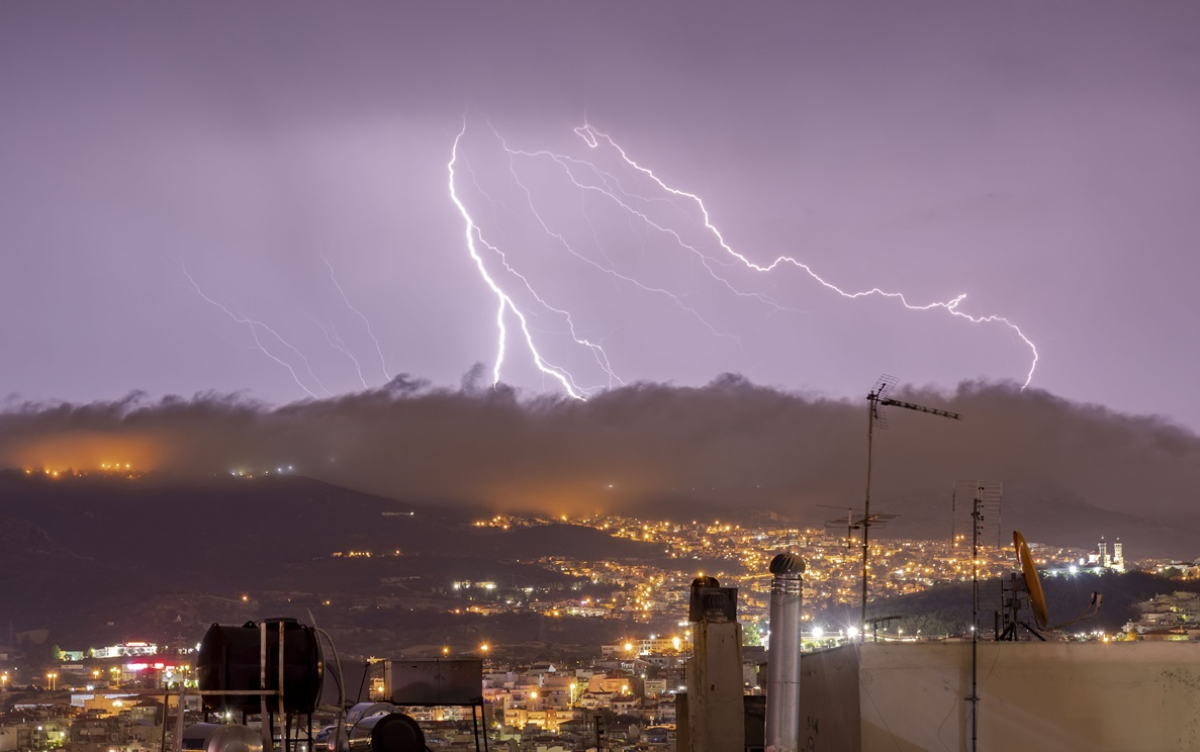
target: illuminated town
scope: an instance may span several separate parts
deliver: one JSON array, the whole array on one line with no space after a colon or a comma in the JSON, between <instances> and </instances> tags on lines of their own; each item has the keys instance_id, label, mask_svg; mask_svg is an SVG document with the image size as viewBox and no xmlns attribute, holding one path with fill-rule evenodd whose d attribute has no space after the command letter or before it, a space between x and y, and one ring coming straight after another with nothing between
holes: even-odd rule
<instances>
[{"instance_id":1,"label":"illuminated town","mask_svg":"<svg viewBox=\"0 0 1200 752\"><path fill-rule=\"evenodd\" d=\"M333 592L233 592L214 604L225 610L213 618L234 621L304 606L336 630L352 629L357 615L405 604L456 619L473 619L475 640L448 631L442 643L381 647L379 654L398 658L482 661L483 720L489 740L523 752L637 749L660 752L676 749L677 697L686 684L694 636L688 613L689 585L703 574L738 589L738 619L742 626L742 681L747 695L762 695L770 590L769 560L782 550L804 557L802 647L809 652L859 639L857 608L861 597L862 541L844 528L816 529L790 526L774 520L755 524L724 519L675 521L627 516L575 517L499 514L464 523L468 527L502 538L539 527L552 536L575 527L618 541L652 547L655 557L525 556L514 546L511 561L545 571L554 580L519 582L517 575L416 577L427 596L406 600L380 595L370 599ZM172 748L182 703L185 724L204 721L195 678L199 634L149 634L117 644L53 646L42 629L11 634L0 650L0 752L157 752ZM981 546L975 559L963 535L938 539L877 538L870 543L871 603L932 591L938 586L999 578L1015 568L1011 547ZM1079 641L1183 641L1200 639L1200 596L1190 592L1162 592L1137 606L1137 615L1120 632L1080 631L1071 636ZM1035 545L1035 561L1046 577L1138 570L1192 579L1200 572L1191 562L1126 561L1121 544L1101 544L1095 551ZM612 637L569 650L542 637L519 645L489 632L489 620L522 615L539 622L602 625ZM460 707L404 707L440 749L472 749L471 715ZM125 463L104 463L92 470L25 468L23 475L54 486L95 476L121 483L148 477ZM410 559L402 548L361 547L327 551L319 559L336 566L399 563ZM885 624L868 639L905 642L964 639L962 633L908 630L903 621ZM385 659L364 654L371 701L387 700ZM289 473L288 466L231 472L233 488L252 478ZM324 729L337 720L326 705L313 722ZM413 517L414 511L381 511L384 516ZM358 656L341 656L342 664L352 665Z\"/></svg>"},{"instance_id":2,"label":"illuminated town","mask_svg":"<svg viewBox=\"0 0 1200 752\"><path fill-rule=\"evenodd\" d=\"M591 527L616 537L660 544L671 563L659 566L610 560L589 561L563 557L539 558L538 565L584 580L617 587L613 597L605 601L557 599L504 604L506 608L524 607L553 616L626 616L645 623L685 608L688 585L695 576L709 575L738 588L743 621L761 622L765 631L769 590L768 560L781 550L800 551L807 563L804 579L805 619L812 620L815 613L837 610L839 606L857 604L861 596L861 541L830 530L771 527L754 528L726 521L681 523L614 516L574 519L497 515L473 524L502 530L535 525L573 524ZM938 583L971 581L973 573L970 545L959 535L956 541L876 538L871 544L869 600L921 592ZM1012 570L1013 556L1011 547L979 546L974 572L982 581ZM1048 568L1067 567L1088 554L1076 549L1042 546L1037 549L1037 564ZM369 552L348 552L344 555L365 555ZM836 629L837 625L822 625L820 629Z\"/></svg>"}]
</instances>

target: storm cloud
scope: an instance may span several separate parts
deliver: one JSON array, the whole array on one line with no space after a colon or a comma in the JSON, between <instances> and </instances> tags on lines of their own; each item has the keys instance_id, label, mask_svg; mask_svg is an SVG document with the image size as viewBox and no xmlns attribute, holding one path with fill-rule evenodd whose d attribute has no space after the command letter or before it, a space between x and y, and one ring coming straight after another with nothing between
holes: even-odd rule
<instances>
[{"instance_id":1,"label":"storm cloud","mask_svg":"<svg viewBox=\"0 0 1200 752\"><path fill-rule=\"evenodd\" d=\"M400 500L476 504L494 508L571 514L633 509L660 502L775 511L792 518L819 518L818 504L861 505L866 453L866 404L760 387L738 376L725 375L700 388L644 383L609 391L587 402L552 396L524 396L509 388L478 387L469 377L458 391L434 387L401 375L385 389L274 408L236 396L208 394L151 401L137 394L112 402L13 405L0 416L0 465L34 469L94 468L105 462L128 462L136 468L185 479L294 466L297 473ZM932 389L901 392L902 398L961 412L961 422L890 408L888 430L877 432L874 500L885 507L904 508L932 494L942 497L956 478L996 478L1026 495L1025 505L1066 502L1092 510L1196 525L1195 489L1200 487L1200 438L1163 418L1128 415L1008 384L964 383L951 393Z\"/></svg>"}]
</instances>

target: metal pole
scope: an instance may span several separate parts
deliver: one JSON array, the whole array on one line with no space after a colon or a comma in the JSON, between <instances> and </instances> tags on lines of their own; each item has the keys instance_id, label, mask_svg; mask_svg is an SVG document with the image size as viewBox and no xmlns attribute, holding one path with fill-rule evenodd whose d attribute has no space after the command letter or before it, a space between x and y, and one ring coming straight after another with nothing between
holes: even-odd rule
<instances>
[{"instance_id":1,"label":"metal pole","mask_svg":"<svg viewBox=\"0 0 1200 752\"><path fill-rule=\"evenodd\" d=\"M864 505L862 545L862 584L861 607L861 639L865 640L867 611L870 509L870 497L873 451L873 432L877 395L873 390L868 397L868 444L866 482Z\"/></svg>"},{"instance_id":2,"label":"metal pole","mask_svg":"<svg viewBox=\"0 0 1200 752\"><path fill-rule=\"evenodd\" d=\"M289 737L290 730L285 711L284 700L285 652L285 623L281 619L278 624L278 637L279 641L278 654L278 709L281 725L281 742L280 749L287 752L289 745Z\"/></svg>"},{"instance_id":3,"label":"metal pole","mask_svg":"<svg viewBox=\"0 0 1200 752\"><path fill-rule=\"evenodd\" d=\"M280 721L283 722L283 622L281 619L280 624ZM284 748L288 748L285 745Z\"/></svg>"},{"instance_id":4,"label":"metal pole","mask_svg":"<svg viewBox=\"0 0 1200 752\"><path fill-rule=\"evenodd\" d=\"M160 752L166 752L166 745L165 747L167 722L169 713L169 700L170 694L168 690L163 696L162 730L160 745Z\"/></svg>"},{"instance_id":5,"label":"metal pole","mask_svg":"<svg viewBox=\"0 0 1200 752\"><path fill-rule=\"evenodd\" d=\"M186 684L181 691L178 702L178 712L176 722L175 737L173 741L173 748L174 752L181 752L182 748L187 690ZM165 724L165 708L164 710L164 726Z\"/></svg>"},{"instance_id":6,"label":"metal pole","mask_svg":"<svg viewBox=\"0 0 1200 752\"><path fill-rule=\"evenodd\" d=\"M260 622L260 692L260 726L264 752L269 752L273 747L269 723L267 692L267 627L265 622Z\"/></svg>"},{"instance_id":7,"label":"metal pole","mask_svg":"<svg viewBox=\"0 0 1200 752\"><path fill-rule=\"evenodd\" d=\"M977 689L978 667L978 622L979 600L978 565L978 544L983 515L982 509L984 488L979 485L974 499L972 515L973 523L972 568L973 577L972 608L972 682L971 695L969 699L972 705L971 731L972 751L977 750L978 693Z\"/></svg>"}]
</instances>

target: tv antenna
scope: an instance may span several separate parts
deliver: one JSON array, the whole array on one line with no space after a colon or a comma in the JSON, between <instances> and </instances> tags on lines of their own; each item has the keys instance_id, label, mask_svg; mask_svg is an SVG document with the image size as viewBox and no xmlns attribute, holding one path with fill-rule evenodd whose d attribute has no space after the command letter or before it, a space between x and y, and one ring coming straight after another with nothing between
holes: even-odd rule
<instances>
[{"instance_id":1,"label":"tv antenna","mask_svg":"<svg viewBox=\"0 0 1200 752\"><path fill-rule=\"evenodd\" d=\"M899 515L893 514L883 514L877 513L870 515L869 519L865 518L860 514L856 514L851 507L840 507L832 505L816 505L823 508L836 509L844 509L846 513L845 517L826 520L825 525L826 529L846 529L846 547L848 548L852 545L853 531L862 529L866 523L875 526L885 525L889 521L894 519Z\"/></svg>"},{"instance_id":2,"label":"tv antenna","mask_svg":"<svg viewBox=\"0 0 1200 752\"><path fill-rule=\"evenodd\" d=\"M873 433L877 423L881 429L887 427L886 419L880 408L884 406L891 406L961 421L961 414L894 399L889 396L898 381L895 377L885 374L878 379L867 398L869 409L868 414L866 487L863 513L861 518L862 538L862 597L861 610L862 638L865 639L867 621L866 617L869 583L868 577L869 559L869 530L873 523L870 508L870 499L873 453Z\"/></svg>"},{"instance_id":3,"label":"tv antenna","mask_svg":"<svg viewBox=\"0 0 1200 752\"><path fill-rule=\"evenodd\" d=\"M952 529L951 544L954 549L965 548L967 536L964 530L968 528L972 530L972 541L980 545L1001 547L1000 523L1003 494L1003 485L1001 481L989 480L958 480L953 484L951 513ZM980 519L976 520L976 511L983 515Z\"/></svg>"},{"instance_id":4,"label":"tv antenna","mask_svg":"<svg viewBox=\"0 0 1200 752\"><path fill-rule=\"evenodd\" d=\"M872 514L868 520L849 507L840 507L832 505L816 505L824 508L845 510L845 516L825 521L826 529L840 529L844 527L846 531L845 548L850 549L853 545L854 531L861 529L866 525L879 526L885 525L889 521L896 518L896 514ZM839 605L841 604L840 587L840 575L835 585L834 601ZM853 586L852 579L848 583L847 591L849 595ZM852 604L852 595L848 600L848 604Z\"/></svg>"},{"instance_id":5,"label":"tv antenna","mask_svg":"<svg viewBox=\"0 0 1200 752\"><path fill-rule=\"evenodd\" d=\"M957 481L952 499L952 518L960 489L965 492L974 484L971 510L972 528L972 618L971 626L972 654L972 684L970 697L966 698L972 704L971 729L972 752L977 749L978 715L978 706L980 699L978 693L978 652L979 630L979 549L984 530L985 523L989 517L994 516L998 530L1002 484L998 481ZM957 545L956 533L952 532L952 547Z\"/></svg>"}]
</instances>

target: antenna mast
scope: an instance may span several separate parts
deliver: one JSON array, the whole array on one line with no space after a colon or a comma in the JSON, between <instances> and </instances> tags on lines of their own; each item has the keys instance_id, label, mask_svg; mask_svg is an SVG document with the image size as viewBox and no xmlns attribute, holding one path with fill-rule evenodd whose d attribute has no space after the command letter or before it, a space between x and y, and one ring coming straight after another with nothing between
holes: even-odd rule
<instances>
[{"instance_id":1,"label":"antenna mast","mask_svg":"<svg viewBox=\"0 0 1200 752\"><path fill-rule=\"evenodd\" d=\"M973 497L972 514L972 622L971 627L972 649L972 681L971 696L967 698L972 705L971 734L972 752L977 751L978 699L978 672L979 592L978 569L978 549L984 521L984 502L986 487L980 482Z\"/></svg>"},{"instance_id":2,"label":"antenna mast","mask_svg":"<svg viewBox=\"0 0 1200 752\"><path fill-rule=\"evenodd\" d=\"M869 409L868 415L866 484L862 525L862 584L861 613L862 635L861 639L865 639L867 621L866 616L869 585L869 530L872 523L872 516L870 510L870 500L873 454L873 431L877 422L881 428L886 428L886 419L879 409L883 406L893 406L955 420L961 420L960 414L894 399L888 396L898 381L895 377L884 374L879 379L867 397Z\"/></svg>"}]
</instances>

